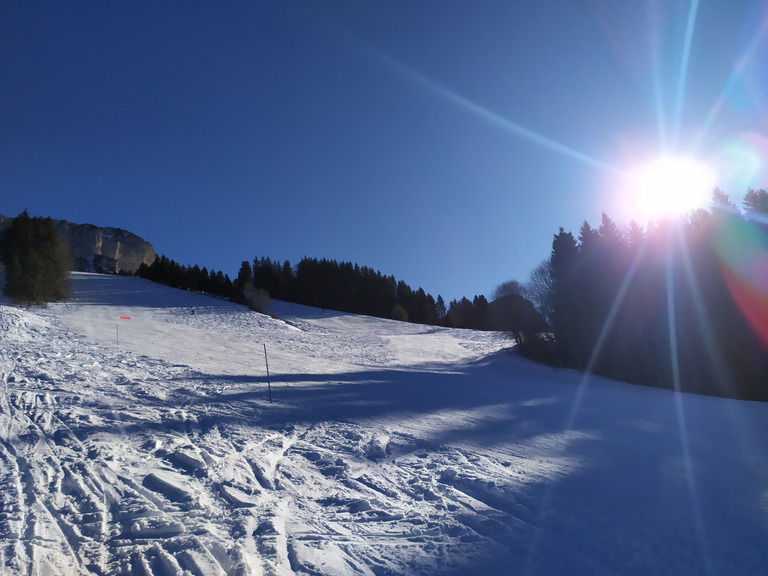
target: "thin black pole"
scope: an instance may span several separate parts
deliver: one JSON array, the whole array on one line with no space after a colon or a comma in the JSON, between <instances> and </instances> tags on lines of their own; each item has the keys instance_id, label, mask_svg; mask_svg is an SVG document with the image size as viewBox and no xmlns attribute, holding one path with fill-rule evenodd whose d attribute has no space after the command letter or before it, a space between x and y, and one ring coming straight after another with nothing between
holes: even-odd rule
<instances>
[{"instance_id":1,"label":"thin black pole","mask_svg":"<svg viewBox=\"0 0 768 576\"><path fill-rule=\"evenodd\" d=\"M269 402L272 403L271 388L270 378L269 373L268 362L266 344L264 344L264 348L265 360L268 385Z\"/></svg>"}]
</instances>

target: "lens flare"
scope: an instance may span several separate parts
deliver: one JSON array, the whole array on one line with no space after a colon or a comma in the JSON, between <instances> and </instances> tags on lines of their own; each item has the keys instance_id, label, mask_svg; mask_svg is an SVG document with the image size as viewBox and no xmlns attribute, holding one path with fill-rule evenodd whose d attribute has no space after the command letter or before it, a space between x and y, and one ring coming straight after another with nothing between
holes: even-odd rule
<instances>
[{"instance_id":1,"label":"lens flare","mask_svg":"<svg viewBox=\"0 0 768 576\"><path fill-rule=\"evenodd\" d=\"M721 264L726 283L738 307L764 345L768 350L768 232L765 228L754 223L747 222L740 218L729 218L727 222L720 225L715 236L715 245Z\"/></svg>"},{"instance_id":2,"label":"lens flare","mask_svg":"<svg viewBox=\"0 0 768 576\"><path fill-rule=\"evenodd\" d=\"M768 178L768 172L766 164L768 157L768 137L755 133L745 133L735 138L727 140L719 148L717 164L717 170L723 186L730 190L743 191L751 187L757 187Z\"/></svg>"}]
</instances>

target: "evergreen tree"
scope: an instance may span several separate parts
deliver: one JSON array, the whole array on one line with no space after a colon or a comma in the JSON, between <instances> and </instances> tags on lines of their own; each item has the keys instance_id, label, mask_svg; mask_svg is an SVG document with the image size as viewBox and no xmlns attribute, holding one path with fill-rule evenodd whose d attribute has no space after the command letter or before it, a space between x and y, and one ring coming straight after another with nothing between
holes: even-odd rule
<instances>
[{"instance_id":1,"label":"evergreen tree","mask_svg":"<svg viewBox=\"0 0 768 576\"><path fill-rule=\"evenodd\" d=\"M579 251L574 236L560 227L559 233L554 236L550 261L552 270L553 296L552 324L555 340L556 355L563 365L573 367L583 367L578 361L577 352L581 347L578 320L578 313L580 302L577 284L577 278Z\"/></svg>"},{"instance_id":2,"label":"evergreen tree","mask_svg":"<svg viewBox=\"0 0 768 576\"><path fill-rule=\"evenodd\" d=\"M441 319L437 311L437 302L431 294L426 294L426 301L424 305L425 317L423 323L430 325L437 325L440 323Z\"/></svg>"},{"instance_id":3,"label":"evergreen tree","mask_svg":"<svg viewBox=\"0 0 768 576\"><path fill-rule=\"evenodd\" d=\"M48 218L31 217L25 209L6 229L0 243L0 258L7 267L5 293L15 301L33 304L40 304L65 299L70 291L68 276L70 261L69 254L52 219Z\"/></svg>"},{"instance_id":4,"label":"evergreen tree","mask_svg":"<svg viewBox=\"0 0 768 576\"><path fill-rule=\"evenodd\" d=\"M723 213L734 214L738 214L738 211L736 207L731 201L727 194L718 188L717 187L712 193L711 201L713 214Z\"/></svg>"},{"instance_id":5,"label":"evergreen tree","mask_svg":"<svg viewBox=\"0 0 768 576\"><path fill-rule=\"evenodd\" d=\"M475 295L475 296L472 302L473 314L473 324L471 328L479 330L494 330L494 326L493 317L489 302L487 300L484 295Z\"/></svg>"},{"instance_id":6,"label":"evergreen tree","mask_svg":"<svg viewBox=\"0 0 768 576\"><path fill-rule=\"evenodd\" d=\"M757 221L764 225L768 224L768 194L764 189L756 190L750 188L746 193L743 200L743 204L746 216L751 221Z\"/></svg>"},{"instance_id":7,"label":"evergreen tree","mask_svg":"<svg viewBox=\"0 0 768 576\"><path fill-rule=\"evenodd\" d=\"M444 300L442 296L438 295L436 302L435 309L437 315L438 321L442 321L446 315L447 312Z\"/></svg>"},{"instance_id":8,"label":"evergreen tree","mask_svg":"<svg viewBox=\"0 0 768 576\"><path fill-rule=\"evenodd\" d=\"M585 220L581 226L578 241L579 250L582 255L585 256L585 260L590 261L596 259L600 243L600 233L595 229Z\"/></svg>"},{"instance_id":9,"label":"evergreen tree","mask_svg":"<svg viewBox=\"0 0 768 576\"><path fill-rule=\"evenodd\" d=\"M250 263L247 261L243 261L239 270L238 275L234 283L236 287L240 290L244 290L253 283L253 275Z\"/></svg>"},{"instance_id":10,"label":"evergreen tree","mask_svg":"<svg viewBox=\"0 0 768 576\"><path fill-rule=\"evenodd\" d=\"M627 239L628 247L632 250L637 250L644 244L646 237L645 232L642 227L634 220L632 220L629 225L627 232Z\"/></svg>"},{"instance_id":11,"label":"evergreen tree","mask_svg":"<svg viewBox=\"0 0 768 576\"><path fill-rule=\"evenodd\" d=\"M554 289L552 321L557 355L561 363L630 382L669 387L684 391L768 401L768 330L765 326L766 295L754 265L768 250L768 242L762 210L768 207L768 196L751 190L744 198L745 214L741 214L722 191L714 190L712 211L698 210L681 219L657 221L645 231L633 222L625 235L605 214L597 231L585 222L581 227L578 247L571 234L561 230L554 238L550 263Z\"/></svg>"}]
</instances>

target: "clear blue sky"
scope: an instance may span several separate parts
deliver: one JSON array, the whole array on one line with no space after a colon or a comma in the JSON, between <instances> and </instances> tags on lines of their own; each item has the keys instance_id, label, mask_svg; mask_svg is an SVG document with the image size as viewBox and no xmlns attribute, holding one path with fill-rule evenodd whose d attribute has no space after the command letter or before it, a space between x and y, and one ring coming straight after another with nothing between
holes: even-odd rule
<instances>
[{"instance_id":1,"label":"clear blue sky","mask_svg":"<svg viewBox=\"0 0 768 576\"><path fill-rule=\"evenodd\" d=\"M731 0L677 0L383 1L154 2L37 2L0 0L0 213L14 216L27 207L31 214L129 229L178 262L213 267L234 276L242 260L262 255L295 263L306 255L365 264L447 300L486 293L508 278L525 279L532 268L549 255L552 237L561 226L576 232L584 218L597 225L603 210L625 223L619 174L665 150L690 152L718 166L721 187L738 202L748 186L767 187L763 163L768 151L768 3Z\"/></svg>"}]
</instances>

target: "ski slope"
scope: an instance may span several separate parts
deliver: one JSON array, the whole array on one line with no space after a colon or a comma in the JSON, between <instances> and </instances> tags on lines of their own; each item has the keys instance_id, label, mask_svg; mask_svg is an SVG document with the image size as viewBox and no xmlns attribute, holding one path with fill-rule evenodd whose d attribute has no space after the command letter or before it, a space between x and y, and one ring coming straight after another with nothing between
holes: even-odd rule
<instances>
[{"instance_id":1,"label":"ski slope","mask_svg":"<svg viewBox=\"0 0 768 576\"><path fill-rule=\"evenodd\" d=\"M0 302L0 574L11 576L46 574L241 575L529 574L533 575L768 574L768 405L689 395L623 384L532 364L505 351L509 343L496 334L413 325L274 302L267 316L209 297L167 288L136 278L73 273L74 299L31 311ZM264 346L268 351L272 404L268 400Z\"/></svg>"}]
</instances>

